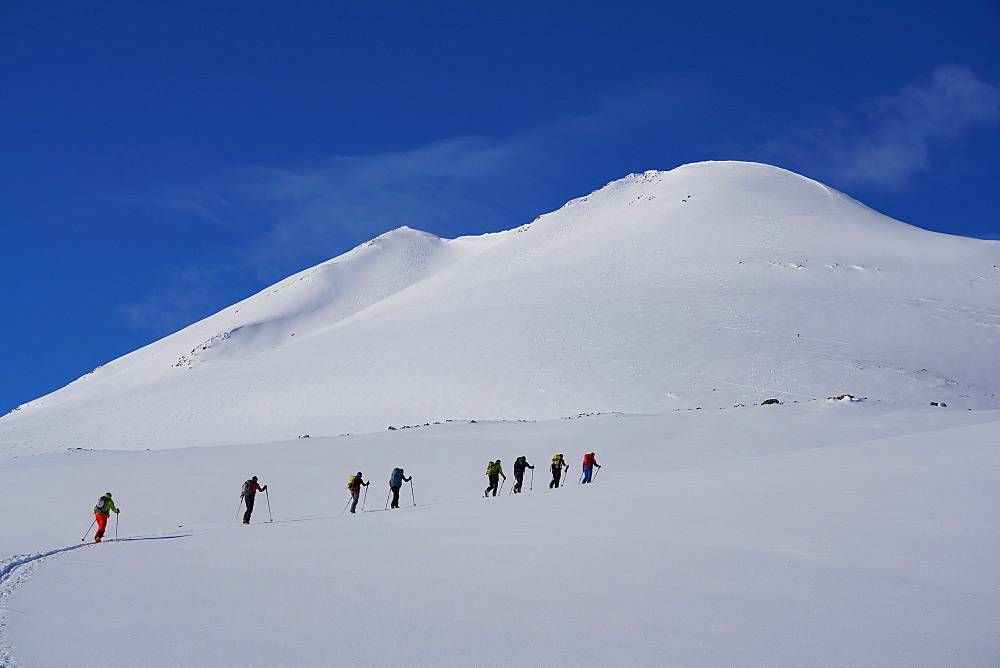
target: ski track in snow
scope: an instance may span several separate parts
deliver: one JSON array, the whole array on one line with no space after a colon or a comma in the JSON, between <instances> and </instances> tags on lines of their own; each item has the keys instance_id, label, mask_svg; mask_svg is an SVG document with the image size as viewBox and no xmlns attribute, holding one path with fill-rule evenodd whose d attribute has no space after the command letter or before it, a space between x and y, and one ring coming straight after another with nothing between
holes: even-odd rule
<instances>
[{"instance_id":1,"label":"ski track in snow","mask_svg":"<svg viewBox=\"0 0 1000 668\"><path fill-rule=\"evenodd\" d=\"M34 574L37 569L46 562L73 551L98 546L94 541L82 541L78 544L66 546L40 552L8 556L0 560L0 668L24 668L15 658L13 648L7 641L6 632L8 607L7 602ZM183 532L167 532L144 534L105 540L102 544L122 543L143 540L158 540L187 537L199 532L214 531L224 525L212 525L203 527L187 529ZM270 520L256 524L273 524L336 519L344 515L344 512L336 515L328 515ZM359 513L375 512L385 510L376 508L367 510L360 509ZM416 506L401 506L401 509L416 507ZM427 506L439 504L421 504Z\"/></svg>"},{"instance_id":2,"label":"ski track in snow","mask_svg":"<svg viewBox=\"0 0 1000 668\"><path fill-rule=\"evenodd\" d=\"M14 555L0 560L0 668L21 668L21 664L14 659L12 649L6 640L7 612L6 602L33 574L36 568L43 563L64 553L94 545L94 543L82 543L28 555Z\"/></svg>"},{"instance_id":3,"label":"ski track in snow","mask_svg":"<svg viewBox=\"0 0 1000 668\"><path fill-rule=\"evenodd\" d=\"M13 555L0 560L0 668L22 668L21 664L16 661L13 650L6 638L7 615L8 609L6 603L33 575L37 568L43 564L66 553L84 548L96 547L96 543L91 541L30 554ZM142 540L148 540L187 536L191 533L177 535L157 534L141 535L104 541L105 544Z\"/></svg>"}]
</instances>

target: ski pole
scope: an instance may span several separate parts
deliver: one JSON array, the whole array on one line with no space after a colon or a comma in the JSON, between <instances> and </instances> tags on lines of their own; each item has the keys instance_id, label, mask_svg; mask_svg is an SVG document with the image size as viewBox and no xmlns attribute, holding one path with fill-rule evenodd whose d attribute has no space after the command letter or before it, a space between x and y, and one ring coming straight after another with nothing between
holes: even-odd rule
<instances>
[{"instance_id":1,"label":"ski pole","mask_svg":"<svg viewBox=\"0 0 1000 668\"><path fill-rule=\"evenodd\" d=\"M506 479L505 477L503 481L501 484L500 489L498 493L502 493L502 490L505 485L506 481Z\"/></svg>"},{"instance_id":2,"label":"ski pole","mask_svg":"<svg viewBox=\"0 0 1000 668\"><path fill-rule=\"evenodd\" d=\"M239 522L239 516L241 508L242 510L243 500L243 496L241 495L239 500L237 517L235 521Z\"/></svg>"},{"instance_id":3,"label":"ski pole","mask_svg":"<svg viewBox=\"0 0 1000 668\"><path fill-rule=\"evenodd\" d=\"M341 513L342 516L347 509L353 499L353 492L352 494L344 508Z\"/></svg>"},{"instance_id":4,"label":"ski pole","mask_svg":"<svg viewBox=\"0 0 1000 668\"><path fill-rule=\"evenodd\" d=\"M87 531L86 531L84 536L81 540L81 542L85 541L87 536L87 535L96 522L96 517L95 517Z\"/></svg>"},{"instance_id":5,"label":"ski pole","mask_svg":"<svg viewBox=\"0 0 1000 668\"><path fill-rule=\"evenodd\" d=\"M116 513L115 537L115 540L118 540L118 525L120 517L120 513Z\"/></svg>"},{"instance_id":6,"label":"ski pole","mask_svg":"<svg viewBox=\"0 0 1000 668\"><path fill-rule=\"evenodd\" d=\"M385 509L388 509L389 500L392 494L391 489L387 497L385 504Z\"/></svg>"},{"instance_id":7,"label":"ski pole","mask_svg":"<svg viewBox=\"0 0 1000 668\"><path fill-rule=\"evenodd\" d=\"M581 474L580 481L577 483L582 485L584 477L585 473L583 469L581 470Z\"/></svg>"},{"instance_id":8,"label":"ski pole","mask_svg":"<svg viewBox=\"0 0 1000 668\"><path fill-rule=\"evenodd\" d=\"M596 471L593 474L593 480L596 480L596 478L599 472L601 467L599 466L598 466Z\"/></svg>"},{"instance_id":9,"label":"ski pole","mask_svg":"<svg viewBox=\"0 0 1000 668\"><path fill-rule=\"evenodd\" d=\"M271 510L269 502L269 497L268 490L265 489L265 494L268 506L269 514L269 521L273 522L273 517L271 514Z\"/></svg>"},{"instance_id":10,"label":"ski pole","mask_svg":"<svg viewBox=\"0 0 1000 668\"><path fill-rule=\"evenodd\" d=\"M367 492L367 485L365 485L365 492L363 501L362 506L362 512L364 512L365 504L366 504Z\"/></svg>"},{"instance_id":11,"label":"ski pole","mask_svg":"<svg viewBox=\"0 0 1000 668\"><path fill-rule=\"evenodd\" d=\"M531 470L531 476L529 488L529 492L533 490L533 467Z\"/></svg>"},{"instance_id":12,"label":"ski pole","mask_svg":"<svg viewBox=\"0 0 1000 668\"><path fill-rule=\"evenodd\" d=\"M409 482L411 489L411 498L413 502L413 506L416 506L415 502L415 498L413 490L412 480L412 476Z\"/></svg>"}]
</instances>

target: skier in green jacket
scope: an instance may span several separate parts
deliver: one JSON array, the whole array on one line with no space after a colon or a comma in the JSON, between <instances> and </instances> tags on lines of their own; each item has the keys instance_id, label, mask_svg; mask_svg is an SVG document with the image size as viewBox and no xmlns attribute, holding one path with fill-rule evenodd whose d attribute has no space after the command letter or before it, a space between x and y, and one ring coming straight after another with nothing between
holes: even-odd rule
<instances>
[{"instance_id":1,"label":"skier in green jacket","mask_svg":"<svg viewBox=\"0 0 1000 668\"><path fill-rule=\"evenodd\" d=\"M485 491L484 496L487 497L490 495L490 491L492 490L494 498L497 494L498 490L499 477L502 475L505 481L506 477L502 469L501 461L499 459L494 462L489 462L486 473L489 477L490 486Z\"/></svg>"},{"instance_id":2,"label":"skier in green jacket","mask_svg":"<svg viewBox=\"0 0 1000 668\"><path fill-rule=\"evenodd\" d=\"M115 506L110 492L106 492L98 501L94 508L95 517L98 529L94 537L94 541L99 543L105 534L106 526L109 518L110 512L119 513L119 509Z\"/></svg>"}]
</instances>

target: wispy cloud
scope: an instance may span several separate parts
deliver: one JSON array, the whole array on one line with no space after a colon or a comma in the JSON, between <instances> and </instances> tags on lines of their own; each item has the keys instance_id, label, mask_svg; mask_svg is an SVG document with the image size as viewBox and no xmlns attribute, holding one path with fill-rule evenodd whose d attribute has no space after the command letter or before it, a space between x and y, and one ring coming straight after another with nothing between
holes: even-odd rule
<instances>
[{"instance_id":1,"label":"wispy cloud","mask_svg":"<svg viewBox=\"0 0 1000 668\"><path fill-rule=\"evenodd\" d=\"M150 205L208 225L228 228L227 243L207 248L194 243L189 264L160 266L159 286L120 311L137 328L169 331L234 301L255 289L336 255L387 230L405 225L445 235L461 227L461 218L466 220L465 228L495 228L506 223L503 202L515 192L530 189L533 173L545 165L527 160L532 148L526 141L501 141L469 137L436 142L411 151L363 156L334 157L317 164L282 167L249 166L229 169L203 190L170 187L150 200Z\"/></svg>"},{"instance_id":2,"label":"wispy cloud","mask_svg":"<svg viewBox=\"0 0 1000 668\"><path fill-rule=\"evenodd\" d=\"M967 66L952 64L938 66L926 81L905 87L893 94L866 101L853 110L827 111L821 119L765 146L765 154L774 160L786 160L809 167L808 171L841 186L869 186L898 190L906 187L918 173L932 169L935 164L936 152L957 141L976 127L1000 122L1000 89L981 79Z\"/></svg>"},{"instance_id":3,"label":"wispy cloud","mask_svg":"<svg viewBox=\"0 0 1000 668\"><path fill-rule=\"evenodd\" d=\"M668 107L678 112L680 97L694 98L680 83L659 82L655 85L636 86L601 102L586 114L564 118L501 138L456 136L410 150L357 156L334 156L324 160L289 166L245 166L230 169L199 189L189 186L166 188L149 199L149 205L209 225L235 229L227 247L215 247L209 256L198 258L194 249L190 265L161 267L161 287L149 292L144 299L121 310L134 326L164 330L175 328L246 295L249 286L260 287L345 251L388 230L405 225L448 237L512 228L582 193L578 185L579 164L601 162L597 154L611 154L622 136L632 136L637 126L655 127ZM564 199L553 199L553 192L566 192Z\"/></svg>"}]
</instances>

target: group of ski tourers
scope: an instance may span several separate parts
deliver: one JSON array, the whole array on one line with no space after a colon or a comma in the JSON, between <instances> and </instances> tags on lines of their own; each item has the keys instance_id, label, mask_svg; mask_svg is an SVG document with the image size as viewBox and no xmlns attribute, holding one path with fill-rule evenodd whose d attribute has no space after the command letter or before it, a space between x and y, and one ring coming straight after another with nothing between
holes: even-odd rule
<instances>
[{"instance_id":1,"label":"group of ski tourers","mask_svg":"<svg viewBox=\"0 0 1000 668\"><path fill-rule=\"evenodd\" d=\"M108 520L111 512L118 514L120 510L113 501L111 491L100 497L94 508L95 522L98 528L94 536L94 542L101 542L105 534ZM267 492L267 485L259 485L257 475L243 482L240 498L241 507L245 506L242 523L246 525L250 524L257 492ZM399 509L399 493L403 483L412 481L412 477L407 477L402 468L395 468L390 475L389 482L391 501L390 509ZM484 496L495 496L502 487L499 483L500 476L507 480L502 468L501 459L489 463L486 471L490 484L485 491ZM350 512L355 513L360 497L361 487L367 488L370 483L363 480L363 475L360 471L355 475L350 476L347 488L351 495ZM534 466L528 463L525 456L520 456L515 460L513 470L515 481L512 492L516 494L522 492L524 474L526 469L534 469ZM564 471L570 468L561 453L553 456L551 467L552 479L548 487L558 489ZM593 479L593 469L601 467L596 461L594 452L584 455L581 483L590 483Z\"/></svg>"},{"instance_id":2,"label":"group of ski tourers","mask_svg":"<svg viewBox=\"0 0 1000 668\"><path fill-rule=\"evenodd\" d=\"M406 477L403 469L396 467L390 475L389 480L389 486L391 498L391 502L390 509L399 509L399 493L403 482L412 482L412 477ZM367 488L371 482L363 482L363 473L359 471L357 474L350 477L347 489L351 492L350 512L355 513L360 496L361 486Z\"/></svg>"},{"instance_id":3,"label":"group of ski tourers","mask_svg":"<svg viewBox=\"0 0 1000 668\"><path fill-rule=\"evenodd\" d=\"M507 478L503 471L500 459L489 462L486 471L489 480L489 484L484 493L484 497L495 496L502 488L499 479L503 476L505 484ZM560 453L553 456L550 468L553 477L548 488L558 488L564 471L570 469L569 465L565 462L564 455ZM527 462L525 456L520 456L515 461L513 467L515 482L511 491L516 494L521 493L523 485L523 477L526 469L532 469L536 468ZM581 483L590 483L593 479L593 467L602 468L596 461L595 452L584 455Z\"/></svg>"}]
</instances>

